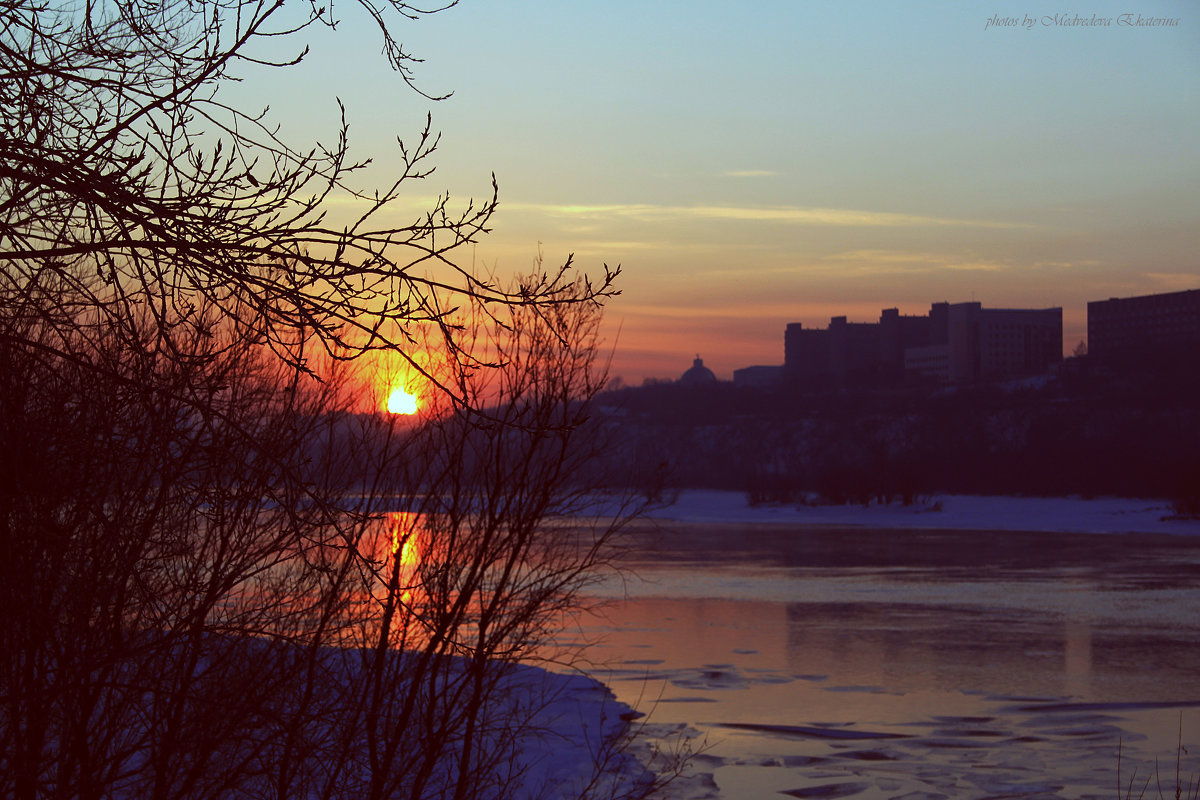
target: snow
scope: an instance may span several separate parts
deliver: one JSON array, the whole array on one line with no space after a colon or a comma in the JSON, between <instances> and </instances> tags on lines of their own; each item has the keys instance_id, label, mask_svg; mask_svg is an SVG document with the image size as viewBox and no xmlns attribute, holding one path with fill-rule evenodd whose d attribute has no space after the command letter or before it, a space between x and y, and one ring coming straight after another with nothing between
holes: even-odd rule
<instances>
[{"instance_id":1,"label":"snow","mask_svg":"<svg viewBox=\"0 0 1200 800\"><path fill-rule=\"evenodd\" d=\"M741 492L694 490L681 492L673 504L655 509L648 517L690 523L784 524L804 526L846 526L897 529L984 530L1068 532L1107 534L1124 533L1154 533L1200 535L1200 519L1177 517L1168 501L1155 499L1054 497L1019 497L959 495L939 495L906 507L900 504L876 505L750 505Z\"/></svg>"},{"instance_id":2,"label":"snow","mask_svg":"<svg viewBox=\"0 0 1200 800\"><path fill-rule=\"evenodd\" d=\"M653 760L630 737L630 720L638 716L602 683L578 672L554 672L538 664L497 663L476 718L472 800L608 800L643 797L657 778L647 767ZM362 693L361 652L351 649L328 648L321 657L319 695L332 699L333 706L309 707L297 715L290 690L276 693L277 705L264 705L262 717L290 719L295 734L311 757L294 762L292 796L304 798L366 796L375 763L369 749ZM465 719L454 712L435 721L411 723L432 744L400 747L387 779L396 781L396 796L408 796L417 772L425 781L420 797L443 798L452 796L458 780ZM120 800L149 796L157 771L147 763L148 750L136 748L113 753L121 773L103 794ZM436 678L421 677L423 690L437 708L447 701L455 711L466 701L474 676L465 657L449 656ZM221 797L263 797L275 795L273 761L263 773L249 769L239 775ZM277 643L245 637L224 643L241 655L238 664L256 664L252 656ZM413 653L393 652L388 655L393 690L405 691L406 663L417 661ZM154 736L132 724L127 740L144 743ZM198 770L212 769L218 781L227 780L220 767L202 761ZM398 708L386 707L382 717L396 719ZM269 741L262 751L270 757L276 745ZM425 773L421 759L436 759ZM336 705L345 699L355 708ZM150 715L138 712L139 721Z\"/></svg>"},{"instance_id":3,"label":"snow","mask_svg":"<svg viewBox=\"0 0 1200 800\"><path fill-rule=\"evenodd\" d=\"M537 666L520 665L507 681L502 691L509 702L520 706L532 699L538 709L520 742L517 771L522 777L520 788L511 795L516 800L543 798L615 797L636 796L653 778L641 761L625 749L628 722L634 715L630 707L615 700L612 691L596 680L583 675L555 673Z\"/></svg>"}]
</instances>

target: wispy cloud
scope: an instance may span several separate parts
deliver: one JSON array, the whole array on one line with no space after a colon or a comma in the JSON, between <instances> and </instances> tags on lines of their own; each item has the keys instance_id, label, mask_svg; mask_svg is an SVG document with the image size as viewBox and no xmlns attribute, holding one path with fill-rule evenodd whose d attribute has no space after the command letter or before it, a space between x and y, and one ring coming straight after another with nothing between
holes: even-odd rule
<instances>
[{"instance_id":1,"label":"wispy cloud","mask_svg":"<svg viewBox=\"0 0 1200 800\"><path fill-rule=\"evenodd\" d=\"M1013 269L1011 265L998 263L992 261L972 260L954 260L952 259L945 262L942 268L954 271L975 272L999 272Z\"/></svg>"},{"instance_id":2,"label":"wispy cloud","mask_svg":"<svg viewBox=\"0 0 1200 800\"><path fill-rule=\"evenodd\" d=\"M876 249L862 249L838 253L829 257L832 261L853 263L857 262L892 267L899 271L927 272L944 270L973 271L997 271L1018 269L1056 271L1078 270L1097 266L1100 262L1093 260L1045 260L1028 263L1010 260L1004 261L985 260L974 256L920 251L907 251Z\"/></svg>"},{"instance_id":3,"label":"wispy cloud","mask_svg":"<svg viewBox=\"0 0 1200 800\"><path fill-rule=\"evenodd\" d=\"M895 251L872 249L839 252L828 259L838 265L839 275L878 275L893 274L922 275L949 271L960 272L998 272L1014 269L1013 263L984 259L969 255L923 252Z\"/></svg>"},{"instance_id":4,"label":"wispy cloud","mask_svg":"<svg viewBox=\"0 0 1200 800\"><path fill-rule=\"evenodd\" d=\"M1032 266L1039 269L1076 270L1083 268L1093 268L1101 265L1100 261L1092 259L1086 259L1084 260L1046 260L1034 262Z\"/></svg>"},{"instance_id":5,"label":"wispy cloud","mask_svg":"<svg viewBox=\"0 0 1200 800\"><path fill-rule=\"evenodd\" d=\"M1150 272L1145 275L1161 287L1170 291L1179 291L1200 288L1200 275L1193 273L1172 273Z\"/></svg>"},{"instance_id":6,"label":"wispy cloud","mask_svg":"<svg viewBox=\"0 0 1200 800\"><path fill-rule=\"evenodd\" d=\"M577 254L593 253L654 252L678 253L694 249L702 249L699 245L689 246L669 241L641 240L599 240L586 240L570 243L570 248Z\"/></svg>"},{"instance_id":7,"label":"wispy cloud","mask_svg":"<svg viewBox=\"0 0 1200 800\"><path fill-rule=\"evenodd\" d=\"M602 204L588 205L521 203L502 204L503 209L541 213L557 217L623 219L647 222L660 222L668 220L722 220L773 223L804 226L874 227L913 227L946 226L1001 228L1026 227L1017 223L929 216L887 212L790 206L724 206L708 205L688 206L645 204Z\"/></svg>"},{"instance_id":8,"label":"wispy cloud","mask_svg":"<svg viewBox=\"0 0 1200 800\"><path fill-rule=\"evenodd\" d=\"M738 320L749 317L758 319L765 314L786 316L794 311L796 306L795 302L765 303L730 303L727 298L704 298L707 302L703 304L706 319ZM639 318L662 323L668 327L675 326L678 320L695 320L697 303L690 300L685 304L677 305L666 304L620 303L618 311L621 315L633 318Z\"/></svg>"},{"instance_id":9,"label":"wispy cloud","mask_svg":"<svg viewBox=\"0 0 1200 800\"><path fill-rule=\"evenodd\" d=\"M928 264L932 262L940 262L944 260L944 255L930 253L879 249L858 249L860 250L844 251L829 256L830 260L846 262L864 262L898 264Z\"/></svg>"}]
</instances>

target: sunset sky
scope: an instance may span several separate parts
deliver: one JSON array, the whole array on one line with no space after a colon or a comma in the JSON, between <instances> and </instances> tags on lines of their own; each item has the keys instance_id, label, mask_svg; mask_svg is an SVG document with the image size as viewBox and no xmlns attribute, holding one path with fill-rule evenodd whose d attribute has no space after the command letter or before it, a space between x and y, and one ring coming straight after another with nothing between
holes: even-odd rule
<instances>
[{"instance_id":1,"label":"sunset sky","mask_svg":"<svg viewBox=\"0 0 1200 800\"><path fill-rule=\"evenodd\" d=\"M385 71L377 37L346 2L335 7L345 19L336 36L315 38L313 55L300 68L238 87L270 105L277 119L308 138L332 138L338 96L347 104L353 147L386 163L391 141L417 132L428 110L443 135L435 176L411 191L414 205L447 189L457 201L487 195L493 170L502 194L494 232L474 253L478 262L506 273L529 269L540 245L548 263L574 253L580 266L623 265L622 294L607 310L609 339L616 347L612 373L635 385L647 377L678 377L698 353L721 379L744 365L782 363L785 324L825 327L832 314L873 322L885 306L920 315L935 301L980 301L988 307L1063 307L1065 349L1084 339L1086 301L1200 287L1200 6L1180 1L1065 4L994 2L550 2L466 0L455 9L396 28L407 50L426 61L416 69L415 83L430 94L454 92L446 101L428 102ZM995 14L1030 21L1030 27L987 25ZM1175 26L1126 26L1140 17L1179 20ZM1067 24L1094 18L1112 20L1109 26Z\"/></svg>"}]
</instances>

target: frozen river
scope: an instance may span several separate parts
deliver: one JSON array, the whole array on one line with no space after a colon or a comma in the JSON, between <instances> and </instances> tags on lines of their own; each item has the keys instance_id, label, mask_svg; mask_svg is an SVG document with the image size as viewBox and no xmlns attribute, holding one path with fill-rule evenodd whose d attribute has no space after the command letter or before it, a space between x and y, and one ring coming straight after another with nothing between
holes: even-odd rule
<instances>
[{"instance_id":1,"label":"frozen river","mask_svg":"<svg viewBox=\"0 0 1200 800\"><path fill-rule=\"evenodd\" d=\"M1153 763L1158 757L1164 796L1174 796L1176 746L1182 726L1184 781L1200 771L1200 536L1008 532L669 522L635 533L625 578L598 587L596 614L584 618L580 641L595 642L587 650L593 673L628 703L648 714L648 730L658 735L685 726L708 743L689 780L678 785L675 796L724 798L851 797L855 798L1116 797L1119 746L1122 782L1134 778L1134 798L1149 777L1148 797L1157 797Z\"/></svg>"}]
</instances>

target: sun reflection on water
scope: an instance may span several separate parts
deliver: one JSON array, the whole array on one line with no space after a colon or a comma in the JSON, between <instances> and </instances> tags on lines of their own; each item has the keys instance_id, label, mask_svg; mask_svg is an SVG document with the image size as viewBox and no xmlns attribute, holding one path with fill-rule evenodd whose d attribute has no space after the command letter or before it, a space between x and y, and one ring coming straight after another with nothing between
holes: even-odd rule
<instances>
[{"instance_id":1,"label":"sun reflection on water","mask_svg":"<svg viewBox=\"0 0 1200 800\"><path fill-rule=\"evenodd\" d=\"M389 512L386 516L386 521L390 537L392 556L398 555L401 567L416 567L420 561L420 548L417 534L421 515L413 512Z\"/></svg>"}]
</instances>

